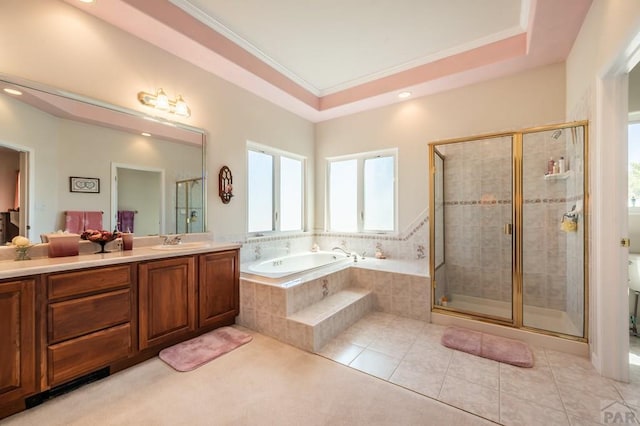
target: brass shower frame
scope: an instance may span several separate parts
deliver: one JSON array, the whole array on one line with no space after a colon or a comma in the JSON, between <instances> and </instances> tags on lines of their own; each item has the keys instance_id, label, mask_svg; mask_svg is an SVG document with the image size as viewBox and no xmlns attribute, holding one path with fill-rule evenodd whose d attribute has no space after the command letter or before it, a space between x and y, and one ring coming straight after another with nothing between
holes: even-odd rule
<instances>
[{"instance_id":1,"label":"brass shower frame","mask_svg":"<svg viewBox=\"0 0 640 426\"><path fill-rule=\"evenodd\" d=\"M515 131L493 133L428 142L429 158L429 230L430 234L429 269L431 280L431 312L497 324L580 342L588 342L589 322L589 249L588 242L590 215L589 210L590 203L589 190L589 121L575 121L561 124L533 127ZM513 235L512 268L512 320L499 317L460 310L435 304L435 292L437 284L435 278L435 196L434 192L436 171L434 161L436 146L463 142L468 142L511 136L512 140L513 182L512 191L512 222L515 231ZM565 129L575 128L584 127L583 166L583 225L584 229L583 240L583 322L582 337L526 326L523 323L522 237L523 233L523 175L522 171L523 151L523 138L526 134Z\"/></svg>"}]
</instances>

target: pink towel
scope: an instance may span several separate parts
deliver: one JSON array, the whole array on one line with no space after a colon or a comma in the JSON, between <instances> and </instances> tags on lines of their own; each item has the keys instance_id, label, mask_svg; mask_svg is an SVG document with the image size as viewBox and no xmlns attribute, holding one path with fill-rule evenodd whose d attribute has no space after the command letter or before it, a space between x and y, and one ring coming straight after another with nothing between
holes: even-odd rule
<instances>
[{"instance_id":1,"label":"pink towel","mask_svg":"<svg viewBox=\"0 0 640 426\"><path fill-rule=\"evenodd\" d=\"M84 231L84 212L80 211L67 211L66 214L65 227L65 231L69 233L80 234Z\"/></svg>"},{"instance_id":2,"label":"pink towel","mask_svg":"<svg viewBox=\"0 0 640 426\"><path fill-rule=\"evenodd\" d=\"M84 231L89 229L94 230L102 230L102 219L103 213L100 211L84 211Z\"/></svg>"}]
</instances>

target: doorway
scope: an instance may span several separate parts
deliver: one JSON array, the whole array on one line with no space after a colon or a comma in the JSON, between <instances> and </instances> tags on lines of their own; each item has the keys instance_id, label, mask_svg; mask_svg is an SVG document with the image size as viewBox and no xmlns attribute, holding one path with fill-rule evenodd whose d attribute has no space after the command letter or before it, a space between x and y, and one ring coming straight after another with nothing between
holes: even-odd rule
<instances>
[{"instance_id":1,"label":"doorway","mask_svg":"<svg viewBox=\"0 0 640 426\"><path fill-rule=\"evenodd\" d=\"M164 170L140 166L112 163L112 196L111 211L112 227L124 232L132 232L138 236L159 235L165 233L165 197Z\"/></svg>"},{"instance_id":2,"label":"doorway","mask_svg":"<svg viewBox=\"0 0 640 426\"><path fill-rule=\"evenodd\" d=\"M30 205L29 204L30 168L30 154L28 150L0 142L0 246L10 241L16 236L21 235L31 239L29 232L30 227L28 222Z\"/></svg>"}]
</instances>

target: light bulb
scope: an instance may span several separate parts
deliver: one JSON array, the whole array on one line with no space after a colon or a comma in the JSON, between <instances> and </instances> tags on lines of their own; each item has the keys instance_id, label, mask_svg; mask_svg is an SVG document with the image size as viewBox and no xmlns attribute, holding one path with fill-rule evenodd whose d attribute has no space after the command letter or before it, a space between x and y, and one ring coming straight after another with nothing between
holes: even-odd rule
<instances>
[{"instance_id":1,"label":"light bulb","mask_svg":"<svg viewBox=\"0 0 640 426\"><path fill-rule=\"evenodd\" d=\"M168 97L161 88L157 91L156 97L155 108L160 110L167 111L170 109L169 101Z\"/></svg>"},{"instance_id":2,"label":"light bulb","mask_svg":"<svg viewBox=\"0 0 640 426\"><path fill-rule=\"evenodd\" d=\"M177 98L175 106L175 114L187 117L191 116L190 115L190 110L188 106L184 100L183 99L181 95L178 95Z\"/></svg>"},{"instance_id":3,"label":"light bulb","mask_svg":"<svg viewBox=\"0 0 640 426\"><path fill-rule=\"evenodd\" d=\"M7 93L13 95L19 96L22 95L22 92L18 90L10 88L4 88L3 90Z\"/></svg>"}]
</instances>

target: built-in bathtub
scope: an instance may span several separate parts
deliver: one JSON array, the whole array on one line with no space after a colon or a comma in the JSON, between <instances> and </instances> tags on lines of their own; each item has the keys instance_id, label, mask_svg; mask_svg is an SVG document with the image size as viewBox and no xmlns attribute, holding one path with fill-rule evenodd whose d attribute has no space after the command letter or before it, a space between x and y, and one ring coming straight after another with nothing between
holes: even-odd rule
<instances>
[{"instance_id":1,"label":"built-in bathtub","mask_svg":"<svg viewBox=\"0 0 640 426\"><path fill-rule=\"evenodd\" d=\"M240 313L237 323L308 351L317 351L332 338L372 310L387 312L418 320L429 321L430 289L426 268L426 260L413 261L351 257L339 252L320 251L303 253L242 264L240 282Z\"/></svg>"},{"instance_id":2,"label":"built-in bathtub","mask_svg":"<svg viewBox=\"0 0 640 426\"><path fill-rule=\"evenodd\" d=\"M349 266L354 260L342 253L323 251L317 252L305 252L254 262L241 267L241 271L245 277L262 282L279 286L288 287L319 276L329 274L335 271Z\"/></svg>"}]
</instances>

